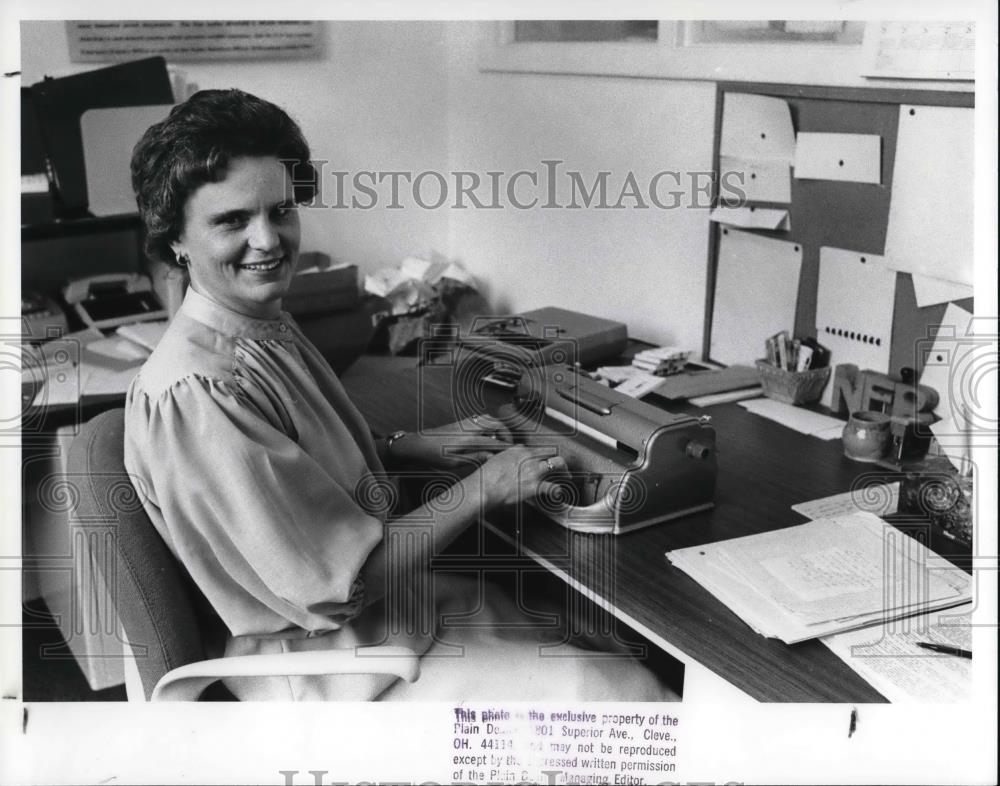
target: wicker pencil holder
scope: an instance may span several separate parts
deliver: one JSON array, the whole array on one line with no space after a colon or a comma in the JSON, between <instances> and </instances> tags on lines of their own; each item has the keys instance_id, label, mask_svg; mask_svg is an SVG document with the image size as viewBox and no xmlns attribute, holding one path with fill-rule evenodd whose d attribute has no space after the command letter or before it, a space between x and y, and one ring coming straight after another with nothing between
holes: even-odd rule
<instances>
[{"instance_id":1,"label":"wicker pencil holder","mask_svg":"<svg viewBox=\"0 0 1000 786\"><path fill-rule=\"evenodd\" d=\"M758 359L756 365L764 394L769 398L795 405L810 403L819 400L832 371L829 366L817 369L798 372L790 371L773 366L763 359Z\"/></svg>"}]
</instances>

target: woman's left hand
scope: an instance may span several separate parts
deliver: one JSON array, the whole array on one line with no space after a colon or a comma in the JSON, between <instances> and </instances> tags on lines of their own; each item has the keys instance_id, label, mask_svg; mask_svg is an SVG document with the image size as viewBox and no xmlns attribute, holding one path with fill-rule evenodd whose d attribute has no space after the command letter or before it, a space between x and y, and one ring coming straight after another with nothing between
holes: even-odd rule
<instances>
[{"instance_id":1,"label":"woman's left hand","mask_svg":"<svg viewBox=\"0 0 1000 786\"><path fill-rule=\"evenodd\" d=\"M408 433L392 443L387 457L393 465L418 466L441 468L468 467L472 464L481 464L495 454L510 447L512 443L511 434L501 421L486 415L479 415L443 427Z\"/></svg>"}]
</instances>

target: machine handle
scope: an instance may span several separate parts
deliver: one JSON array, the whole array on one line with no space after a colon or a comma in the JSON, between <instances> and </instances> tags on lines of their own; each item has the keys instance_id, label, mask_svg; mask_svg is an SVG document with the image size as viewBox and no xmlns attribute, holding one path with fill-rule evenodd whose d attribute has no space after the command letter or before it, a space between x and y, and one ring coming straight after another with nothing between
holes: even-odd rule
<instances>
[{"instance_id":1,"label":"machine handle","mask_svg":"<svg viewBox=\"0 0 1000 786\"><path fill-rule=\"evenodd\" d=\"M603 416L609 416L613 412L605 401L593 395L585 393L576 388L561 387L556 389L559 396L587 410Z\"/></svg>"}]
</instances>

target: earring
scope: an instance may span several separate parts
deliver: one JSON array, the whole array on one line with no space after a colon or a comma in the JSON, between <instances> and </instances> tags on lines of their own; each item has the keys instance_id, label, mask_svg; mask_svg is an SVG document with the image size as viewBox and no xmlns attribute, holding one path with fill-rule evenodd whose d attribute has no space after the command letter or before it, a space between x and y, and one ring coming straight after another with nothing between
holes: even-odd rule
<instances>
[{"instance_id":1,"label":"earring","mask_svg":"<svg viewBox=\"0 0 1000 786\"><path fill-rule=\"evenodd\" d=\"M178 266L184 267L188 266L189 262L188 257L180 252L176 252L176 262Z\"/></svg>"}]
</instances>

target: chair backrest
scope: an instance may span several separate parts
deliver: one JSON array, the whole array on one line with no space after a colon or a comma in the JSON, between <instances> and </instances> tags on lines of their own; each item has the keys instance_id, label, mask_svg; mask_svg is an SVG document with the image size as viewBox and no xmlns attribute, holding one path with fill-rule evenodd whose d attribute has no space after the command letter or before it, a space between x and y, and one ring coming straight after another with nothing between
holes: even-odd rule
<instances>
[{"instance_id":1,"label":"chair backrest","mask_svg":"<svg viewBox=\"0 0 1000 786\"><path fill-rule=\"evenodd\" d=\"M77 480L79 496L75 514L77 522L103 530L109 537L114 564L100 566L133 652L144 692L148 700L157 681L170 669L206 658L196 605L199 599L188 577L167 547L143 508L144 490L127 473L124 464L124 409L114 409L102 413L85 424L69 448L68 467L71 477Z\"/></svg>"}]
</instances>

